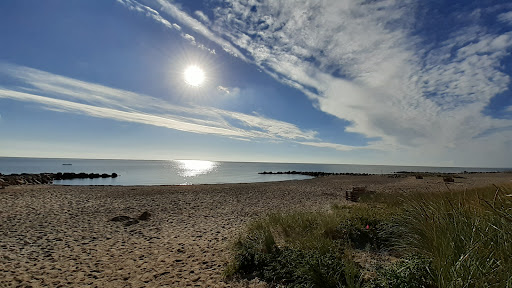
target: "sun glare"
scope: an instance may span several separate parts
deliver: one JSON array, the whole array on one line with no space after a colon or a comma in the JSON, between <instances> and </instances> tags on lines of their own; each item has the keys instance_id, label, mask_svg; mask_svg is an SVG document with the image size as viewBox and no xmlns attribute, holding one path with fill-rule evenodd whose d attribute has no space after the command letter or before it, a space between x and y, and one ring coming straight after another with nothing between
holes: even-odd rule
<instances>
[{"instance_id":1,"label":"sun glare","mask_svg":"<svg viewBox=\"0 0 512 288\"><path fill-rule=\"evenodd\" d=\"M204 71L199 67L194 65L186 68L184 72L184 79L186 83L192 86L196 87L200 86L204 83L205 77Z\"/></svg>"},{"instance_id":2,"label":"sun glare","mask_svg":"<svg viewBox=\"0 0 512 288\"><path fill-rule=\"evenodd\" d=\"M180 170L179 175L186 177L193 177L204 174L207 174L216 168L218 164L217 162L200 160L175 160L177 163Z\"/></svg>"}]
</instances>

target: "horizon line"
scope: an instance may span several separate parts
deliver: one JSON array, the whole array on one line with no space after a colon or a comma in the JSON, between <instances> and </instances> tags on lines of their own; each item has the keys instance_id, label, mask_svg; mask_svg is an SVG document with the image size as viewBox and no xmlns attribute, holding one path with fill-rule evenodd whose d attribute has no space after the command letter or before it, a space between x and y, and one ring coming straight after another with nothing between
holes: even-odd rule
<instances>
[{"instance_id":1,"label":"horizon line","mask_svg":"<svg viewBox=\"0 0 512 288\"><path fill-rule=\"evenodd\" d=\"M259 161L242 161L222 160L200 159L139 159L117 158L81 158L59 157L44 157L22 156L4 156L0 155L0 158L23 158L46 159L63 159L86 160L112 160L135 161L181 161L186 160L205 161L218 162L241 163L257 163L280 164L302 164L325 165L349 165L372 166L381 166L414 167L420 167L443 168L473 168L496 169L512 169L512 167L489 167L481 166L483 167L469 166L439 166L417 165L408 165L386 164L366 164L344 163L323 163L301 162L281 162Z\"/></svg>"}]
</instances>

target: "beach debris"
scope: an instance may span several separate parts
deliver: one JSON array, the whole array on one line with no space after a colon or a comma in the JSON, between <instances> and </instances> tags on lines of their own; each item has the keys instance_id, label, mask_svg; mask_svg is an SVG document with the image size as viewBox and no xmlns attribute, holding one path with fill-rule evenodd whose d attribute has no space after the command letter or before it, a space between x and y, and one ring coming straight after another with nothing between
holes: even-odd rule
<instances>
[{"instance_id":1,"label":"beach debris","mask_svg":"<svg viewBox=\"0 0 512 288\"><path fill-rule=\"evenodd\" d=\"M345 194L345 197L347 201L356 202L358 202L361 194L366 193L366 187L353 187L353 189L351 190L347 190Z\"/></svg>"},{"instance_id":2,"label":"beach debris","mask_svg":"<svg viewBox=\"0 0 512 288\"><path fill-rule=\"evenodd\" d=\"M117 216L110 219L110 221L117 222L123 222L123 225L126 226L130 226L139 223L139 220L128 216L122 215L121 216Z\"/></svg>"},{"instance_id":3,"label":"beach debris","mask_svg":"<svg viewBox=\"0 0 512 288\"><path fill-rule=\"evenodd\" d=\"M130 226L136 224L140 223L139 222L139 220L134 218L130 218L129 220L124 223L124 226Z\"/></svg>"},{"instance_id":4,"label":"beach debris","mask_svg":"<svg viewBox=\"0 0 512 288\"><path fill-rule=\"evenodd\" d=\"M390 174L386 177L391 178L405 178L408 176L405 174Z\"/></svg>"},{"instance_id":5,"label":"beach debris","mask_svg":"<svg viewBox=\"0 0 512 288\"><path fill-rule=\"evenodd\" d=\"M151 215L152 214L147 211L143 212L138 218L138 220L140 220L144 221L149 219Z\"/></svg>"},{"instance_id":6,"label":"beach debris","mask_svg":"<svg viewBox=\"0 0 512 288\"><path fill-rule=\"evenodd\" d=\"M132 217L121 215L123 216L117 216L112 218L110 221L116 222L120 222L127 221L133 218L130 218Z\"/></svg>"},{"instance_id":7,"label":"beach debris","mask_svg":"<svg viewBox=\"0 0 512 288\"><path fill-rule=\"evenodd\" d=\"M136 218L130 217L131 216L122 215L111 218L110 221L117 222L123 222L124 227L125 226L129 226L140 223L139 222L139 220L144 221L148 220L150 218L151 214L150 212L146 211L143 212L143 213Z\"/></svg>"}]
</instances>

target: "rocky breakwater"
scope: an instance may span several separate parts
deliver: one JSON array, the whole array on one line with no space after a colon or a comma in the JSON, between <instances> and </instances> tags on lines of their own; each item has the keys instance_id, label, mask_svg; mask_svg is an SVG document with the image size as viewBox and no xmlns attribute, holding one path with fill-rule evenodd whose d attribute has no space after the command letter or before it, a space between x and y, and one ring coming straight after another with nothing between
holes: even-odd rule
<instances>
[{"instance_id":1,"label":"rocky breakwater","mask_svg":"<svg viewBox=\"0 0 512 288\"><path fill-rule=\"evenodd\" d=\"M102 173L104 174L94 173L83 173L85 172L77 173L59 173L61 172L53 174L52 173L54 180L62 180L81 179L85 179L106 178L117 178L119 174L115 173L110 174Z\"/></svg>"},{"instance_id":2,"label":"rocky breakwater","mask_svg":"<svg viewBox=\"0 0 512 288\"><path fill-rule=\"evenodd\" d=\"M319 177L335 175L359 176L368 176L373 174L363 173L336 173L324 172L304 171L289 171L281 172L263 171L265 172L260 172L257 174L268 175L279 175L283 174L298 175L302 175L315 177Z\"/></svg>"},{"instance_id":3,"label":"rocky breakwater","mask_svg":"<svg viewBox=\"0 0 512 288\"><path fill-rule=\"evenodd\" d=\"M0 186L3 187L13 185L41 184L51 184L53 181L53 175L50 173L31 174L25 173L20 174L14 174L6 175L0 174Z\"/></svg>"},{"instance_id":4,"label":"rocky breakwater","mask_svg":"<svg viewBox=\"0 0 512 288\"><path fill-rule=\"evenodd\" d=\"M48 184L53 184L54 179L55 180L87 179L104 178L114 178L119 177L117 173L108 174L104 173L103 174L95 173L63 173L60 172L56 173L50 173L28 174L30 173L14 174L4 175L0 173L0 187L2 188L6 186L15 185L25 185Z\"/></svg>"}]
</instances>

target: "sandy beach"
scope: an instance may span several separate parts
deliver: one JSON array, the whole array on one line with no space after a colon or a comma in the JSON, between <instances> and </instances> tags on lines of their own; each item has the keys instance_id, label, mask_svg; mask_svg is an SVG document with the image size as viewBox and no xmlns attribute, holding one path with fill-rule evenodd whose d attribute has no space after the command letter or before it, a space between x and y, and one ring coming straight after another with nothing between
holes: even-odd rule
<instances>
[{"instance_id":1,"label":"sandy beach","mask_svg":"<svg viewBox=\"0 0 512 288\"><path fill-rule=\"evenodd\" d=\"M181 186L78 186L32 185L10 186L0 190L0 287L187 287L265 287L265 283L256 281L228 282L221 276L230 255L229 244L244 228L244 223L270 212L300 209L328 209L332 203L347 203L344 199L344 191L355 186L365 186L370 190L382 192L443 191L475 187L512 181L512 173L492 173L487 174L464 174L462 178L456 178L454 183L444 184L442 177L427 177L420 179L410 176L402 178L390 178L386 176L328 176L309 180L260 183ZM147 219L126 227L122 222L109 221L114 217L119 216L139 217L145 210L152 215Z\"/></svg>"}]
</instances>

